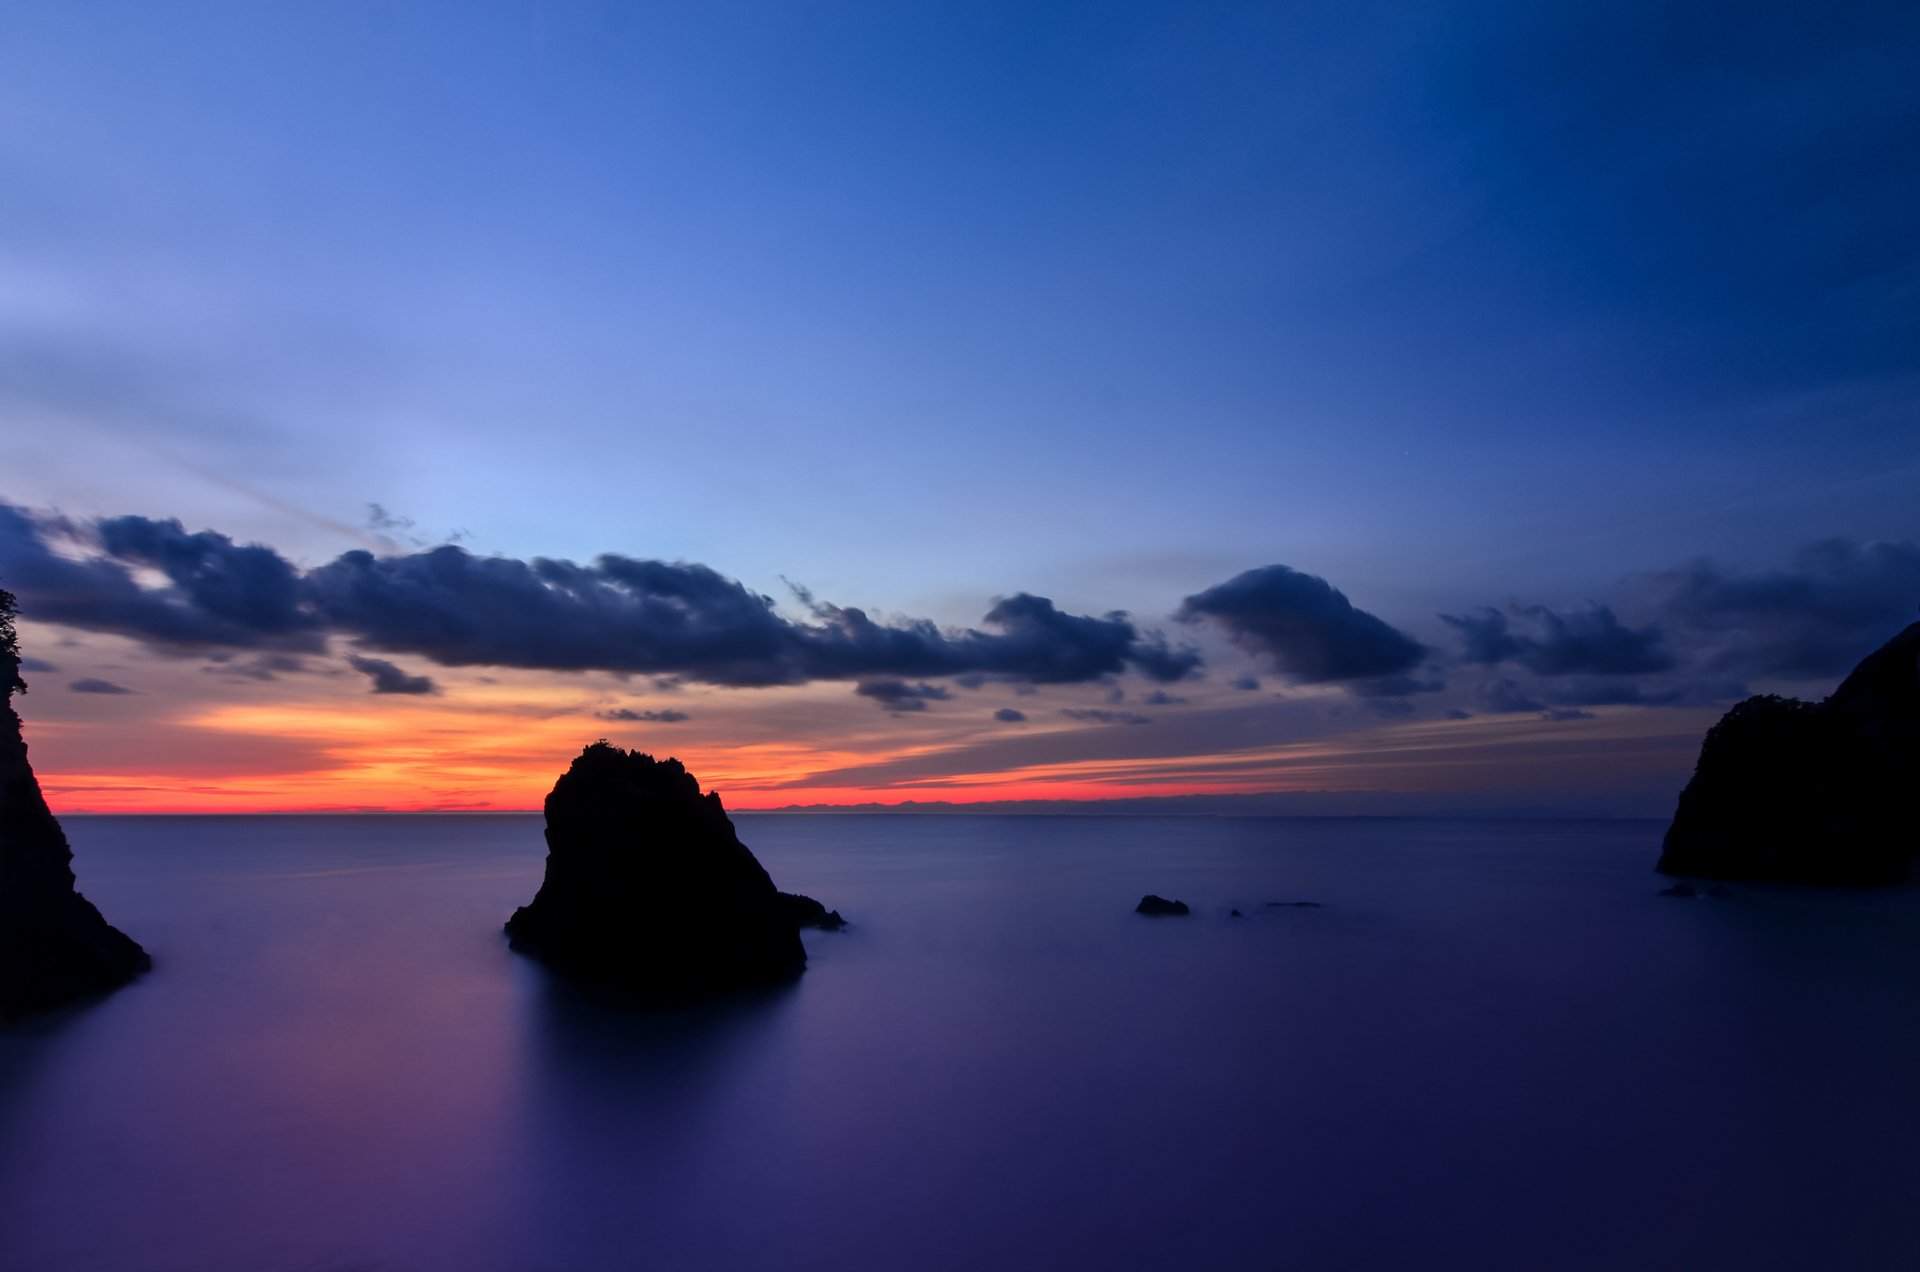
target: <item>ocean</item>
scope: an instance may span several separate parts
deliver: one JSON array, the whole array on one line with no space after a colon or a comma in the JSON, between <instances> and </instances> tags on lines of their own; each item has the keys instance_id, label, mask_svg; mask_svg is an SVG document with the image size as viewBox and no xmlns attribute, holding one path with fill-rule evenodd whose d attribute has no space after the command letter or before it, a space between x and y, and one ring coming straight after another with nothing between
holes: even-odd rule
<instances>
[{"instance_id":1,"label":"ocean","mask_svg":"<svg viewBox=\"0 0 1920 1272\"><path fill-rule=\"evenodd\" d=\"M625 1013L584 1001L504 945L501 922L538 887L545 852L536 815L66 818L83 890L156 959L150 976L105 1000L0 1037L0 1267L10 1272L727 1269L1912 1269L1920 1260L1920 891L1836 892L1736 885L1730 899L1661 898L1653 822L745 814L735 824L782 888L815 896L852 921L845 932L808 932L809 969L795 985L666 1016ZM1148 891L1189 902L1186 918L1134 915Z\"/></svg>"}]
</instances>

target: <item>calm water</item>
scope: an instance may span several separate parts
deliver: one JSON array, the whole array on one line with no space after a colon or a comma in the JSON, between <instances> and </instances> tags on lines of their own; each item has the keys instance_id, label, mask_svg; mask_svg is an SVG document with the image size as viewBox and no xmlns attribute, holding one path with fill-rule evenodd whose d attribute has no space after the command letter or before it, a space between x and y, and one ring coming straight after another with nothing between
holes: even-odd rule
<instances>
[{"instance_id":1,"label":"calm water","mask_svg":"<svg viewBox=\"0 0 1920 1272\"><path fill-rule=\"evenodd\" d=\"M543 854L537 817L70 819L84 890L156 957L152 976L99 1004L0 1040L0 1267L15 1272L79 1269L487 1269L1496 1268L1913 1268L1920 1255L1920 893L1825 894L1746 888L1723 902L1657 898L1655 824L757 815L737 821L781 886L817 896L855 921L849 933L809 933L810 971L789 991L666 1018L612 1014L574 999L505 947L498 926L538 885ZM1192 918L1149 920L1129 912L1147 890L1192 902Z\"/></svg>"}]
</instances>

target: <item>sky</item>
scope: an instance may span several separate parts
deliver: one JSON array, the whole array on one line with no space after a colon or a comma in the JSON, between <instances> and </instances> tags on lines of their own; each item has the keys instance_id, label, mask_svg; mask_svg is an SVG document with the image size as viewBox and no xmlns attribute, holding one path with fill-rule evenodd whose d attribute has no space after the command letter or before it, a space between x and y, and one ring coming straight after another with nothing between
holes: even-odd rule
<instances>
[{"instance_id":1,"label":"sky","mask_svg":"<svg viewBox=\"0 0 1920 1272\"><path fill-rule=\"evenodd\" d=\"M597 736L682 760L733 807L1128 800L1098 807L1332 813L1541 811L1664 816L1718 712L1753 691L1820 696L1920 605L1920 11L1907 4L881 4L153 4L19 0L0 9L0 585L18 596L29 693L19 700L40 780L61 812L534 808L572 754Z\"/></svg>"}]
</instances>

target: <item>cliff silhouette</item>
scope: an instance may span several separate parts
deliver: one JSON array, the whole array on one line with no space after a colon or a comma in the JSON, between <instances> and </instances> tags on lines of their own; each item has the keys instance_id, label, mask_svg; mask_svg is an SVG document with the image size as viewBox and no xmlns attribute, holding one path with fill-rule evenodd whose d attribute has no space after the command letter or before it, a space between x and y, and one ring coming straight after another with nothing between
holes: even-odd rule
<instances>
[{"instance_id":1,"label":"cliff silhouette","mask_svg":"<svg viewBox=\"0 0 1920 1272\"><path fill-rule=\"evenodd\" d=\"M1915 622L1861 662L1832 695L1817 704L1766 694L1735 705L1706 735L1694 775L1682 793L1657 866L1663 873L1727 879L1759 879L1834 884L1883 884L1903 878L1920 849L1920 622Z\"/></svg>"},{"instance_id":2,"label":"cliff silhouette","mask_svg":"<svg viewBox=\"0 0 1920 1272\"><path fill-rule=\"evenodd\" d=\"M800 926L839 927L840 917L809 899L778 892L766 871L741 842L716 793L705 793L679 761L623 750L602 740L585 747L545 800L547 863L543 884L530 904L517 910L505 926L514 949L536 956L553 969L591 988L639 1005L672 1006L739 989L788 981L805 967L806 953L798 934Z\"/></svg>"},{"instance_id":3,"label":"cliff silhouette","mask_svg":"<svg viewBox=\"0 0 1920 1272\"><path fill-rule=\"evenodd\" d=\"M29 761L20 717L12 706L13 694L24 691L14 625L15 603L12 595L0 589L0 1023L121 986L150 967L150 958L138 944L110 925L76 887L70 846L44 798Z\"/></svg>"}]
</instances>

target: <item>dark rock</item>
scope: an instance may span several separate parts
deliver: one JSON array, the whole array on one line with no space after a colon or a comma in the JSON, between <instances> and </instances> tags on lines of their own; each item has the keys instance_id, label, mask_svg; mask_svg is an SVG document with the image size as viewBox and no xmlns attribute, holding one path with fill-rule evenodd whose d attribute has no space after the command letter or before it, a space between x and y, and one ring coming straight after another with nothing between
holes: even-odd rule
<instances>
[{"instance_id":1,"label":"dark rock","mask_svg":"<svg viewBox=\"0 0 1920 1272\"><path fill-rule=\"evenodd\" d=\"M1661 890L1660 896L1692 899L1698 895L1697 890L1691 885L1684 883L1678 883Z\"/></svg>"},{"instance_id":2,"label":"dark rock","mask_svg":"<svg viewBox=\"0 0 1920 1272\"><path fill-rule=\"evenodd\" d=\"M516 911L506 925L511 945L591 989L643 1006L675 1006L735 990L790 980L804 968L806 956L798 931L806 898L784 897L737 835L716 793L705 793L677 759L660 760L601 741L585 747L545 800L547 860L544 882L532 903Z\"/></svg>"},{"instance_id":3,"label":"dark rock","mask_svg":"<svg viewBox=\"0 0 1920 1272\"><path fill-rule=\"evenodd\" d=\"M45 801L30 764L20 718L11 705L14 692L24 690L13 627L13 596L0 590L0 1023L122 986L152 965L142 947L106 922L95 907L77 891L70 846Z\"/></svg>"},{"instance_id":4,"label":"dark rock","mask_svg":"<svg viewBox=\"0 0 1920 1272\"><path fill-rule=\"evenodd\" d=\"M1920 647L1920 623L1913 624L1861 663L1829 698L1816 704L1764 694L1734 706L1706 735L1693 777L1683 792L1657 868L1665 873L1724 879L1760 879L1833 884L1881 884L1902 878L1920 847Z\"/></svg>"},{"instance_id":5,"label":"dark rock","mask_svg":"<svg viewBox=\"0 0 1920 1272\"><path fill-rule=\"evenodd\" d=\"M812 898L801 895L781 892L776 894L798 928L814 928L826 931L837 931L847 926L846 920L836 911L829 911L823 904Z\"/></svg>"},{"instance_id":6,"label":"dark rock","mask_svg":"<svg viewBox=\"0 0 1920 1272\"><path fill-rule=\"evenodd\" d=\"M1244 917L1241 911L1235 908L1230 911L1229 917Z\"/></svg>"},{"instance_id":7,"label":"dark rock","mask_svg":"<svg viewBox=\"0 0 1920 1272\"><path fill-rule=\"evenodd\" d=\"M1142 898L1136 908L1136 913L1151 915L1186 915L1190 913L1188 905L1182 901L1166 899L1153 894L1148 894Z\"/></svg>"}]
</instances>

